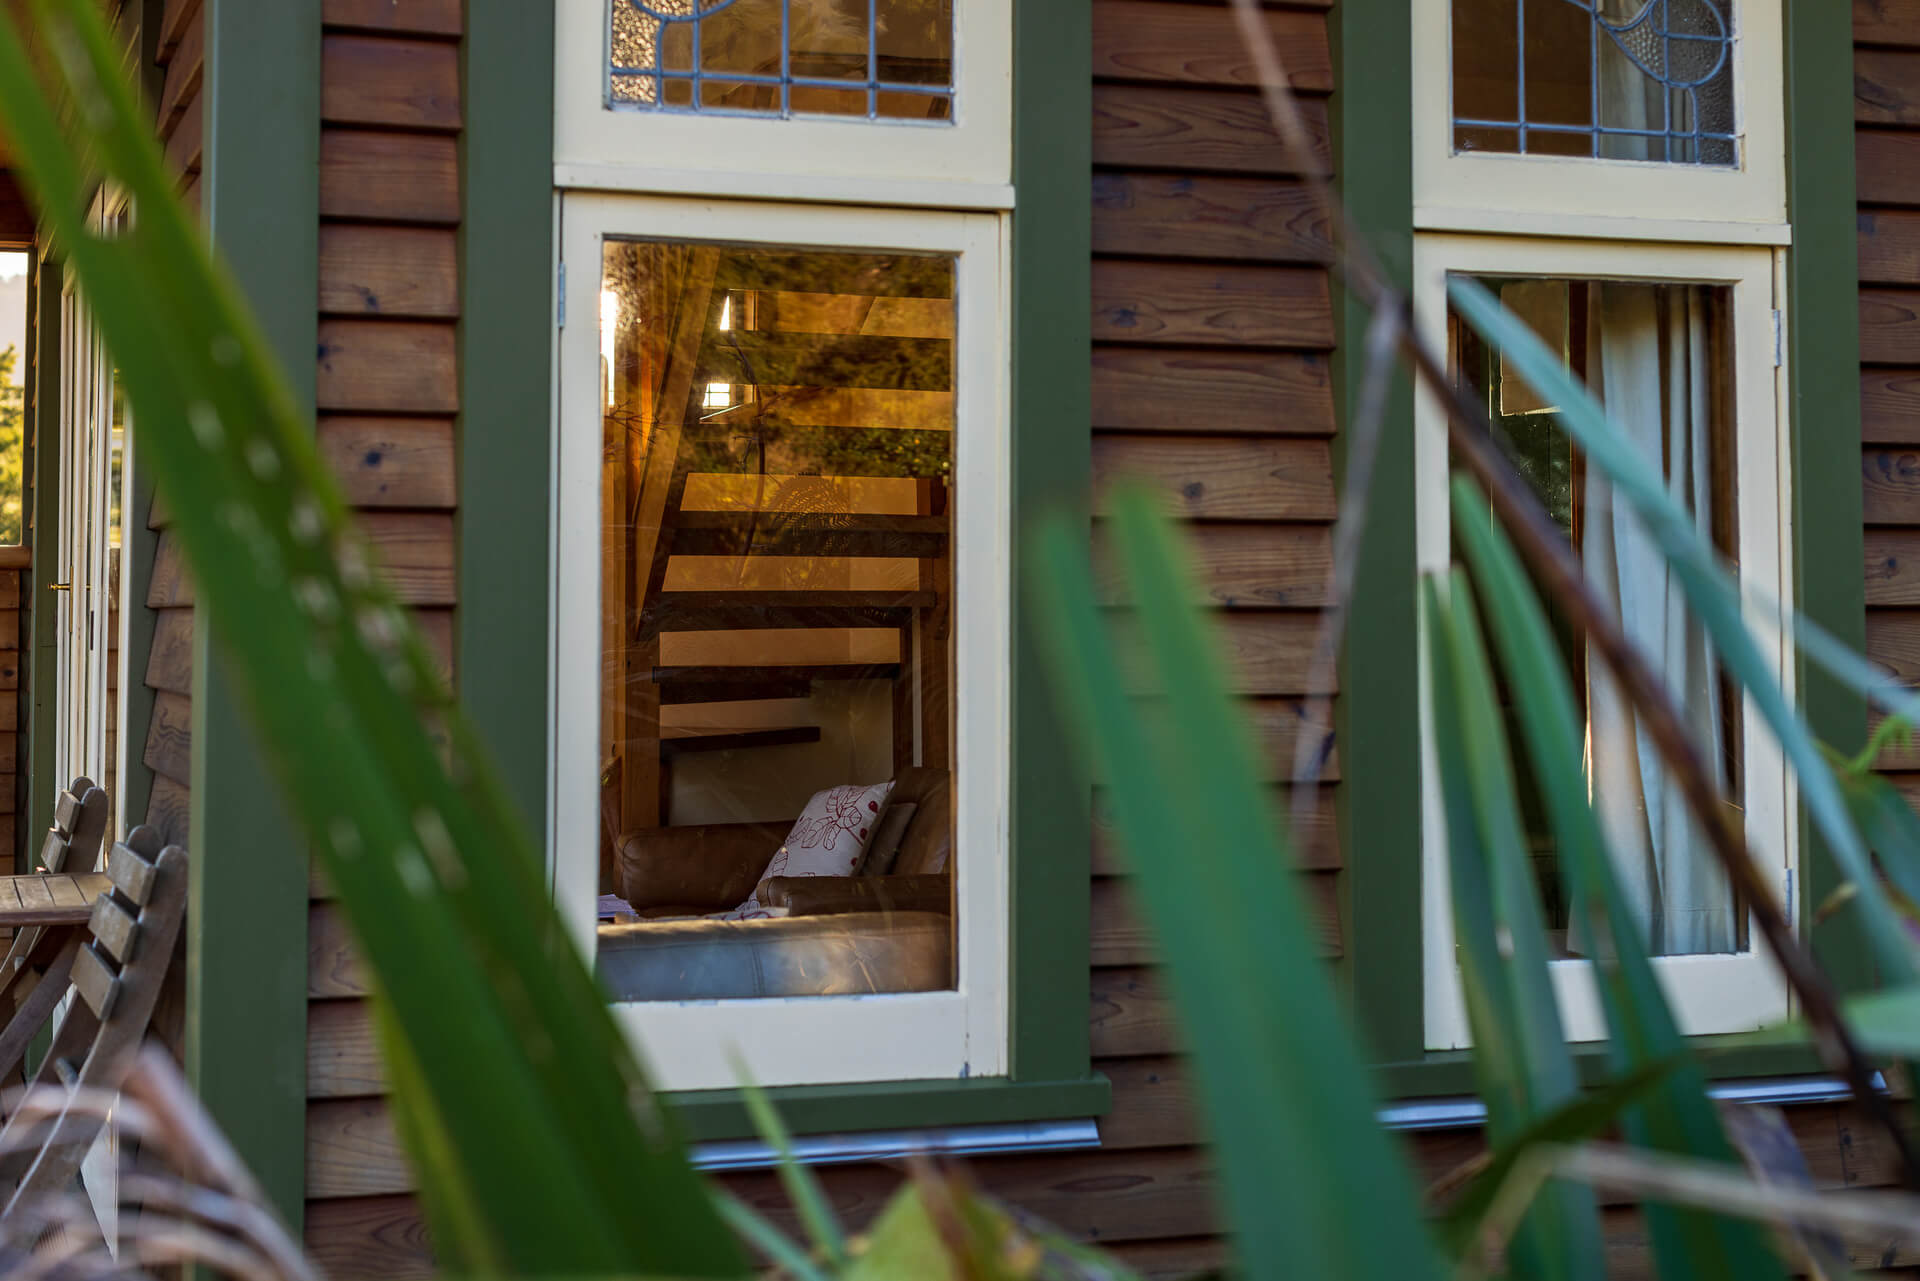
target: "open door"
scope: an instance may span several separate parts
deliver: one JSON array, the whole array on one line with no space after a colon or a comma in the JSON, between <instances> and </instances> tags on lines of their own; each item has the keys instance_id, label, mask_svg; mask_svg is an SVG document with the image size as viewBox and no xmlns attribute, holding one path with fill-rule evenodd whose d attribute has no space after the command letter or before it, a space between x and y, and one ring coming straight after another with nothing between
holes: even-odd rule
<instances>
[{"instance_id":1,"label":"open door","mask_svg":"<svg viewBox=\"0 0 1920 1281\"><path fill-rule=\"evenodd\" d=\"M61 335L59 579L49 586L56 599L58 644L56 774L62 779L85 775L102 784L116 803L121 793L117 742L121 611L119 562L127 411L116 368L92 321L87 304L70 279L62 299ZM107 232L125 224L126 205L111 206L103 200L94 213L99 226Z\"/></svg>"}]
</instances>

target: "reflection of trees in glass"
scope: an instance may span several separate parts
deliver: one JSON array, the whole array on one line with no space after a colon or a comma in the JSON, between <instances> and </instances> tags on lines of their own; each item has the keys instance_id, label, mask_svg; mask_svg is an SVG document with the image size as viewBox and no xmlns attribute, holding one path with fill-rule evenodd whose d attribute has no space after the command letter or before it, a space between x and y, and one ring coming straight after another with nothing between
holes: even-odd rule
<instances>
[{"instance_id":1,"label":"reflection of trees in glass","mask_svg":"<svg viewBox=\"0 0 1920 1281\"><path fill-rule=\"evenodd\" d=\"M24 388L15 384L18 352L10 343L0 354L0 544L19 544L23 539L23 486Z\"/></svg>"}]
</instances>

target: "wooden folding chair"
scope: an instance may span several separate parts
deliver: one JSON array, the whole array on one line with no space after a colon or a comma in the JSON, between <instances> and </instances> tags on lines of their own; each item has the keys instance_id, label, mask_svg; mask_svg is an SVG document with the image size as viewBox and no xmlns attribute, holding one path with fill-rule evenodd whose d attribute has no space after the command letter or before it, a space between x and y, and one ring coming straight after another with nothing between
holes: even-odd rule
<instances>
[{"instance_id":1,"label":"wooden folding chair","mask_svg":"<svg viewBox=\"0 0 1920 1281\"><path fill-rule=\"evenodd\" d=\"M0 1017L8 1020L0 1034L0 1081L14 1077L28 1042L44 1023L66 987L67 969L75 950L63 946L70 932L64 928L51 933L44 927L26 926L16 932L4 960L0 960ZM54 822L41 847L36 868L47 873L92 871L111 814L107 793L84 777L78 777L56 799Z\"/></svg>"},{"instance_id":2,"label":"wooden folding chair","mask_svg":"<svg viewBox=\"0 0 1920 1281\"><path fill-rule=\"evenodd\" d=\"M63 1084L81 1092L113 1090L144 1037L172 957L185 910L188 883L187 854L178 845L162 848L159 833L142 825L112 849L107 870L113 887L96 899L84 946L75 941L70 984L79 999L71 1003L34 1085ZM34 1198L66 1191L104 1121L95 1103L70 1098L56 1118L17 1109L0 1130L0 1193L7 1196L2 1218Z\"/></svg>"}]
</instances>

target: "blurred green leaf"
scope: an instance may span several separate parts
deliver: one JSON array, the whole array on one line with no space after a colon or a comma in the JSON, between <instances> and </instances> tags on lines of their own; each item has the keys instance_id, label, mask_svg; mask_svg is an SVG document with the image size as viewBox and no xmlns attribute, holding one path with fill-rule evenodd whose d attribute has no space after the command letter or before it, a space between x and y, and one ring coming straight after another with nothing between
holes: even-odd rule
<instances>
[{"instance_id":1,"label":"blurred green leaf","mask_svg":"<svg viewBox=\"0 0 1920 1281\"><path fill-rule=\"evenodd\" d=\"M1596 950L1595 977L1610 1033L1608 1056L1622 1080L1655 1064L1675 1063L1662 1086L1625 1114L1625 1129L1634 1142L1660 1150L1732 1163L1734 1156L1706 1090L1705 1075L1691 1057L1651 965L1644 936L1621 887L1599 821L1589 801L1583 749L1585 729L1546 614L1505 532L1485 518L1485 499L1464 479L1454 480L1451 493L1456 546L1482 590L1487 622L1507 676L1532 771L1545 801L1561 866L1571 891L1571 918ZM1759 1235L1746 1225L1658 1205L1648 1209L1649 1230L1663 1277L1710 1276L1726 1260L1745 1278L1779 1275L1779 1265Z\"/></svg>"},{"instance_id":2,"label":"blurred green leaf","mask_svg":"<svg viewBox=\"0 0 1920 1281\"><path fill-rule=\"evenodd\" d=\"M141 461L153 469L227 665L270 749L273 765L352 926L386 1008L398 1101L446 1264L474 1272L744 1274L743 1262L553 907L540 858L406 615L374 572L334 480L241 298L182 208L99 15L89 0L36 0L32 15L49 79L27 58L11 11L0 15L0 104L13 154L113 353L137 416ZM126 233L102 240L85 225L90 194L104 181L129 191L138 215ZM453 771L444 768L426 725L444 726ZM57 114L47 91L66 96Z\"/></svg>"},{"instance_id":3,"label":"blurred green leaf","mask_svg":"<svg viewBox=\"0 0 1920 1281\"><path fill-rule=\"evenodd\" d=\"M1866 994L1846 1000L1843 1005L1848 1024L1870 1052L1920 1061L1920 985L1902 988Z\"/></svg>"},{"instance_id":4,"label":"blurred green leaf","mask_svg":"<svg viewBox=\"0 0 1920 1281\"><path fill-rule=\"evenodd\" d=\"M1453 574L1443 603L1434 578L1422 580L1422 621L1428 644L1434 740L1446 815L1446 845L1460 974L1473 1036L1475 1070L1488 1111L1488 1137L1495 1145L1511 1141L1577 1096L1577 1084L1549 973L1546 931L1519 814L1509 750L1465 575ZM1598 1209L1589 1190L1558 1182L1542 1189L1517 1230L1511 1247L1518 1269L1526 1275L1547 1278L1596 1278L1605 1276Z\"/></svg>"},{"instance_id":5,"label":"blurred green leaf","mask_svg":"<svg viewBox=\"0 0 1920 1281\"><path fill-rule=\"evenodd\" d=\"M836 1269L845 1265L847 1257L846 1246L839 1222L813 1171L802 1165L795 1155L790 1135L764 1090L748 1076L744 1061L734 1054L734 1069L751 1120L757 1133L776 1152L778 1176L813 1243L823 1254L828 1266Z\"/></svg>"},{"instance_id":6,"label":"blurred green leaf","mask_svg":"<svg viewBox=\"0 0 1920 1281\"><path fill-rule=\"evenodd\" d=\"M1484 286L1457 276L1449 281L1449 298L1464 320L1512 363L1517 373L1560 411L1559 419L1584 452L1590 466L1602 472L1661 548L1695 616L1713 637L1722 665L1750 697L1780 743L1799 780L1802 799L1846 877L1862 884L1859 905L1874 954L1890 978L1901 983L1920 979L1914 951L1886 897L1869 878L1869 859L1831 771L1786 695L1776 672L1743 619L1739 591L1717 565L1711 544L1668 492L1656 465L1649 465L1608 423L1601 407L1525 323L1507 313Z\"/></svg>"},{"instance_id":7,"label":"blurred green leaf","mask_svg":"<svg viewBox=\"0 0 1920 1281\"><path fill-rule=\"evenodd\" d=\"M1167 697L1157 733L1150 739L1122 681L1112 634L1095 600L1085 519L1056 514L1039 522L1023 587L1033 607L1057 696L1083 750L1097 762L1135 882L1134 902L1164 947L1167 979L1193 1060L1200 1104L1216 1139L1225 1205L1246 1275L1341 1278L1345 1281L1435 1281L1445 1271L1424 1222L1406 1162L1377 1124L1366 1068L1316 950L1280 822L1262 785L1250 736L1231 703L1216 647L1191 604L1189 568L1154 498L1137 488L1117 487L1110 497L1111 525L1135 602L1154 684Z\"/></svg>"}]
</instances>

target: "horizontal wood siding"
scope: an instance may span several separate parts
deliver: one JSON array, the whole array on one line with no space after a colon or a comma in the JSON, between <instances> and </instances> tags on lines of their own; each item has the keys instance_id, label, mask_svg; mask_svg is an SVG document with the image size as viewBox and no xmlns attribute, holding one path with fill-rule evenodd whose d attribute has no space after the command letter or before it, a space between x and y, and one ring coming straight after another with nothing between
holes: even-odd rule
<instances>
[{"instance_id":1,"label":"horizontal wood siding","mask_svg":"<svg viewBox=\"0 0 1920 1281\"><path fill-rule=\"evenodd\" d=\"M195 619L191 591L172 536L165 530L170 517L157 500L148 515L149 528L159 530L146 606L155 612L155 630L143 672L137 674L157 698L139 760L154 773L145 821L171 842L187 843L191 808L190 751L193 683L192 654ZM169 0L163 7L155 57L163 85L158 97L157 130L168 159L190 201L198 208L205 67L202 0Z\"/></svg>"},{"instance_id":2,"label":"horizontal wood siding","mask_svg":"<svg viewBox=\"0 0 1920 1281\"><path fill-rule=\"evenodd\" d=\"M458 65L464 6L457 0L324 0L319 268L318 443L357 509L383 572L420 623L446 674L452 676L455 555L458 269L460 83ZM407 1193L413 1182L386 1122L385 1085L368 1026L361 970L343 922L316 886L309 931L309 1116L306 1240L325 1270L338 1277L404 1275L426 1267L428 1245ZM178 553L163 536L152 591L191 604L192 586L174 572Z\"/></svg>"}]
</instances>

